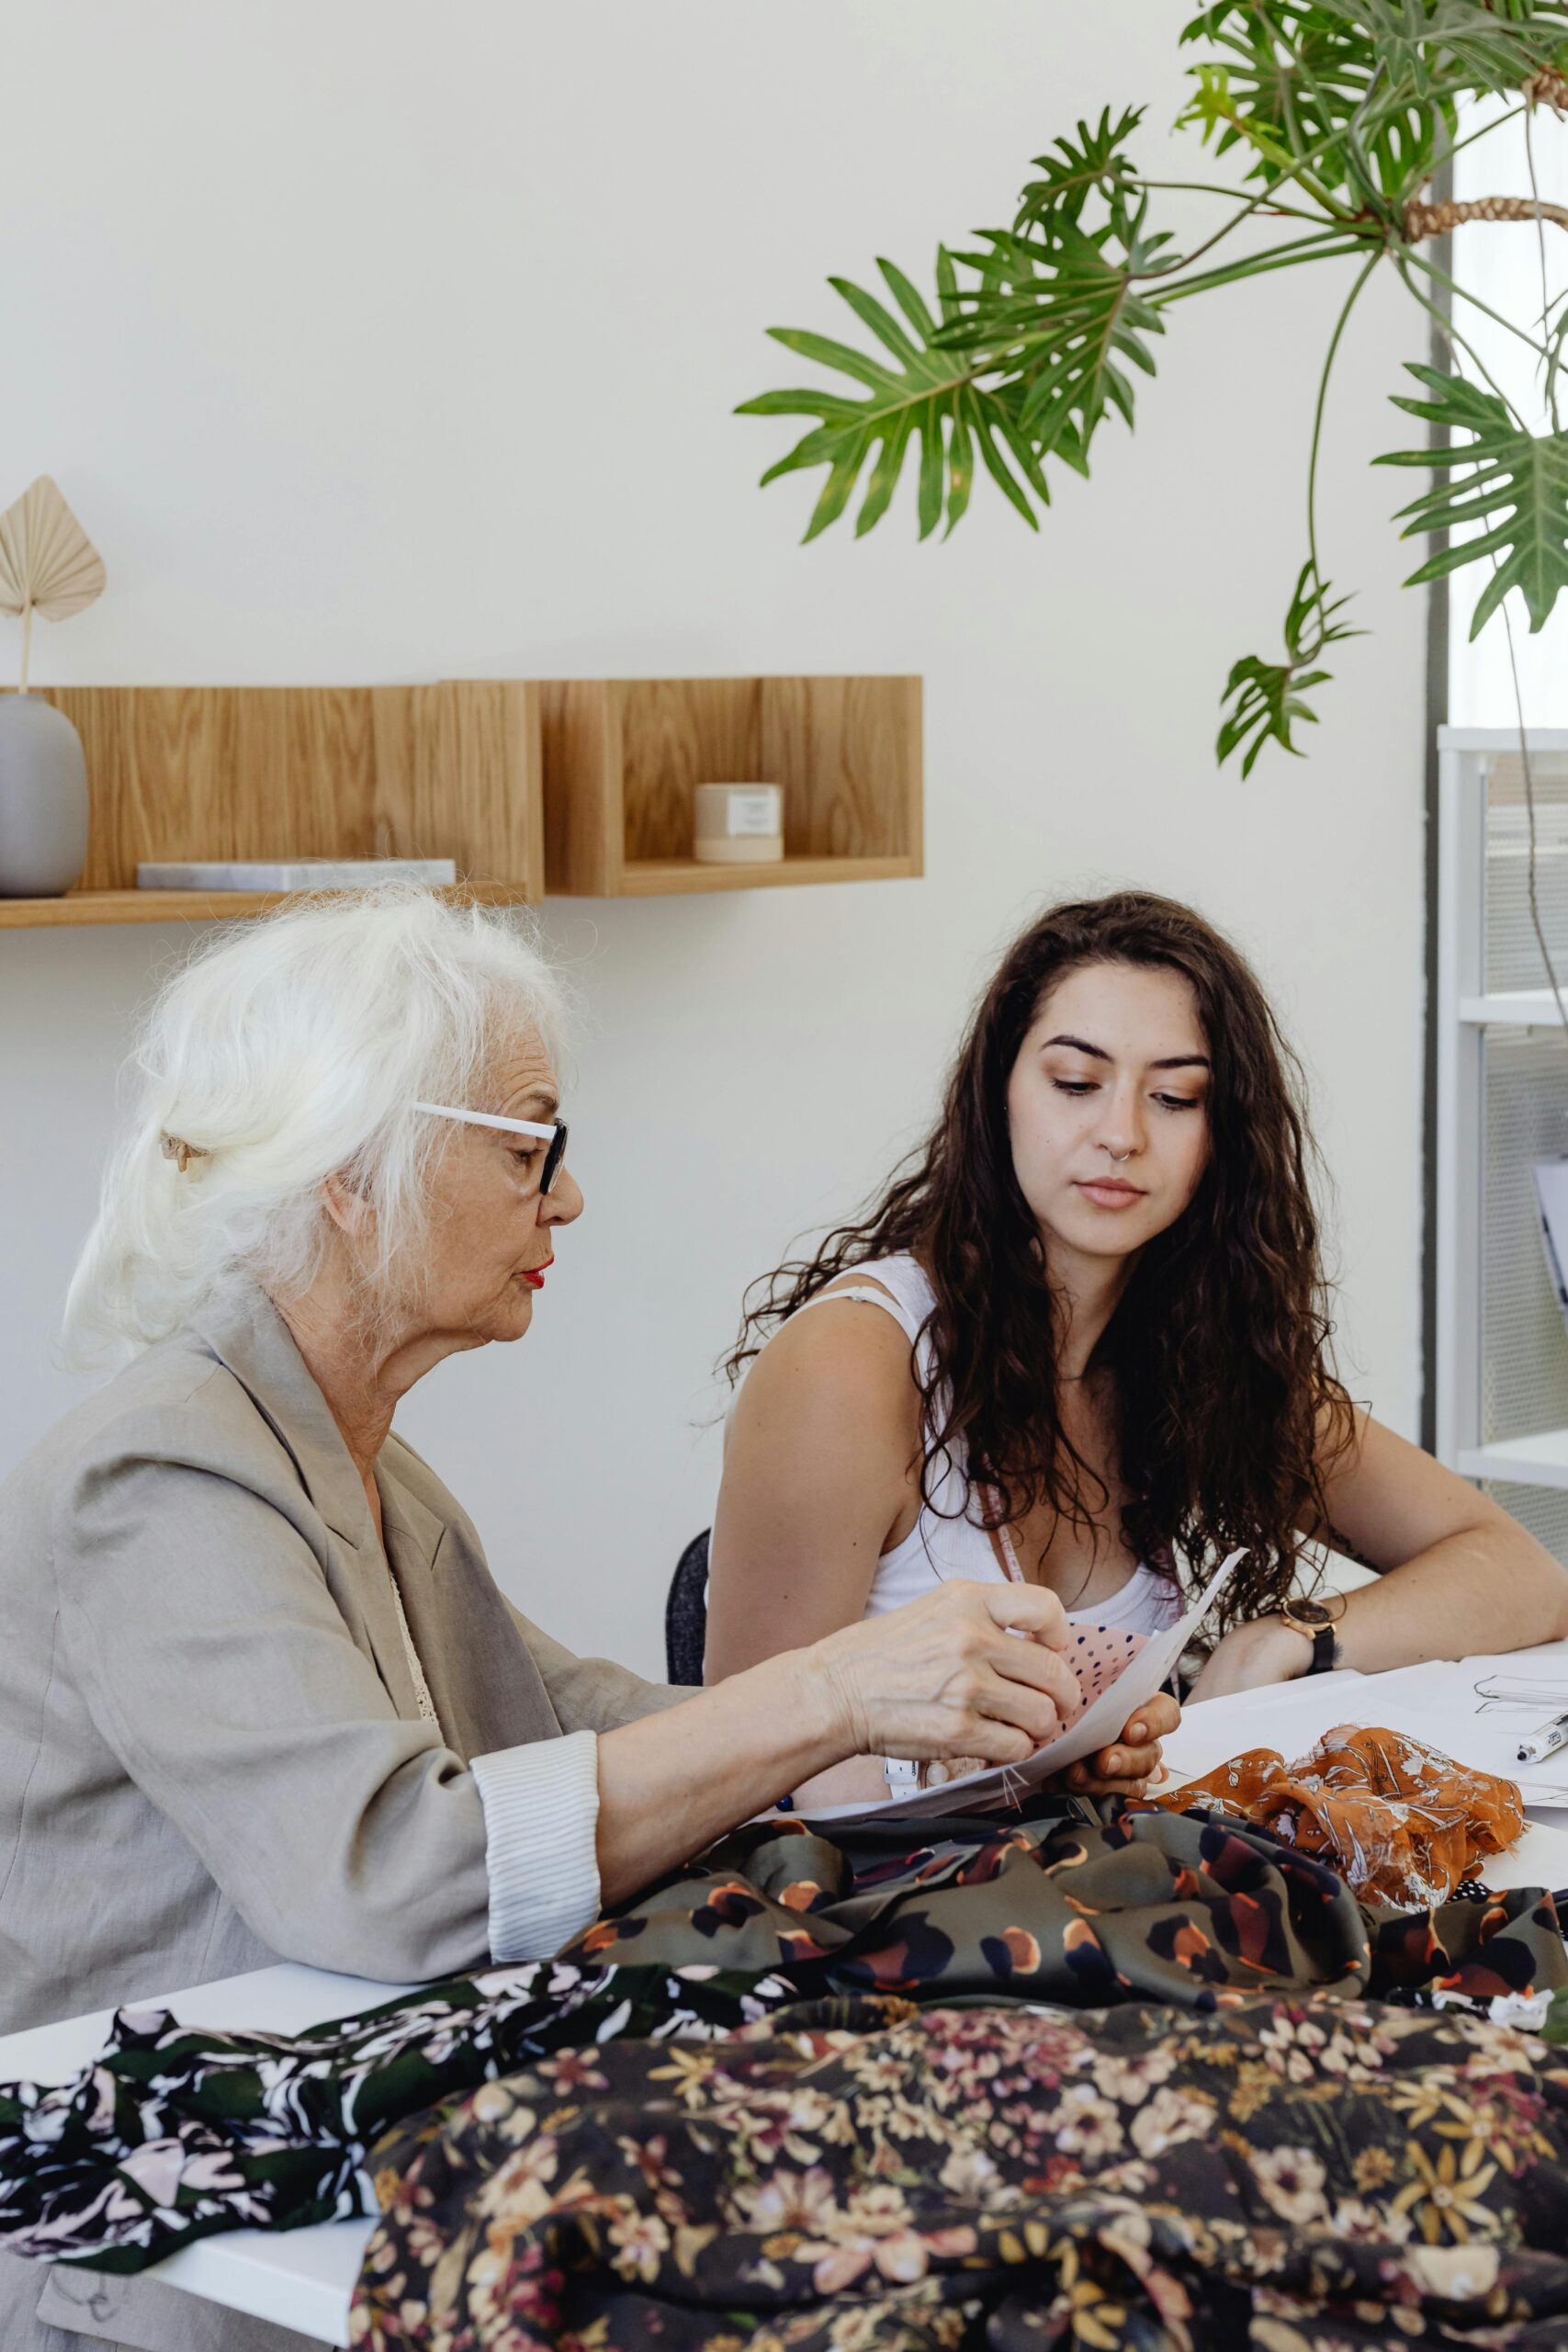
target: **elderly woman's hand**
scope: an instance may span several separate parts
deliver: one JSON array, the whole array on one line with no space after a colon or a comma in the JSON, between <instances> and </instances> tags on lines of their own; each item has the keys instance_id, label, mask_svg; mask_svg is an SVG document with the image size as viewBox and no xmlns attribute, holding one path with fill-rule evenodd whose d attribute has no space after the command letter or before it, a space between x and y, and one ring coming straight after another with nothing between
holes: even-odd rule
<instances>
[{"instance_id":1,"label":"elderly woman's hand","mask_svg":"<svg viewBox=\"0 0 1568 2352\"><path fill-rule=\"evenodd\" d=\"M835 1631L804 1654L829 1694L846 1753L895 1756L918 1759L967 1758L989 1764L1021 1762L1055 1734L1077 1698L1077 1685L1063 1653L1067 1636L1066 1615L1057 1596L1043 1588L952 1580L917 1601Z\"/></svg>"},{"instance_id":2,"label":"elderly woman's hand","mask_svg":"<svg viewBox=\"0 0 1568 2352\"><path fill-rule=\"evenodd\" d=\"M1168 1693L1160 1692L1141 1707L1124 1727L1121 1740L1053 1776L1044 1784L1077 1794L1143 1796L1152 1781L1166 1779L1160 1740L1179 1725L1180 1706ZM922 1786L936 1786L985 1768L985 1758L964 1756L928 1766L922 1774Z\"/></svg>"}]
</instances>

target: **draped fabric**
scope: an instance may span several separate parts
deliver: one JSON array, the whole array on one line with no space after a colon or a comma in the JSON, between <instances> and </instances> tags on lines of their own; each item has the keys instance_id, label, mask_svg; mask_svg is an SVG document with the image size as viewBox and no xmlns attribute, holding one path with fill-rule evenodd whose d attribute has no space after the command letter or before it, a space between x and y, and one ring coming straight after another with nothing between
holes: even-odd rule
<instances>
[{"instance_id":1,"label":"draped fabric","mask_svg":"<svg viewBox=\"0 0 1568 2352\"><path fill-rule=\"evenodd\" d=\"M1305 1756L1289 1765L1275 1749L1250 1749L1157 1803L1173 1811L1206 1806L1224 1815L1267 1826L1298 1849L1330 1862L1354 1892L1386 1905L1406 1906L1440 1903L1472 1873L1513 1845L1526 1826L1520 1793L1516 1784L1455 1762L1409 1736L1380 1728L1342 1725L1326 1731Z\"/></svg>"},{"instance_id":2,"label":"draped fabric","mask_svg":"<svg viewBox=\"0 0 1568 2352\"><path fill-rule=\"evenodd\" d=\"M1208 2002L1221 1986L1248 1991L1324 1989L1344 1996L1447 1980L1463 1968L1471 1991L1518 1996L1568 1983L1558 1916L1549 1897L1517 1891L1399 1913L1359 1902L1331 1864L1289 1848L1268 1828L1196 1812L1175 1815L1156 1804L1037 1797L1011 1812L921 1822L870 1815L826 1824L774 1819L745 1825L563 1949L570 1959L784 1971L799 1990L880 1989L934 1998L1010 1996L1085 2006L1140 1996L1185 2007Z\"/></svg>"},{"instance_id":3,"label":"draped fabric","mask_svg":"<svg viewBox=\"0 0 1568 2352\"><path fill-rule=\"evenodd\" d=\"M896 1996L859 1995L794 2011L705 2047L628 2041L551 2058L391 2134L376 2154L385 2214L362 2266L350 2337L367 2352L1034 2352L1061 2344L1110 2352L1345 2351L1348 2346L1568 2346L1568 2057L1537 2038L1475 2019L1351 2002L1227 1997L1207 2012L1135 2005L1081 2014L1022 2005L920 2008Z\"/></svg>"},{"instance_id":4,"label":"draped fabric","mask_svg":"<svg viewBox=\"0 0 1568 2352\"><path fill-rule=\"evenodd\" d=\"M240 2225L294 2226L365 2210L358 2175L369 2143L401 2120L559 2053L723 2036L832 1996L887 1994L931 2004L1045 2002L1082 2009L1141 2000L1152 2018L1221 2010L1261 1993L1320 1996L1329 2014L1362 1994L1536 2002L1568 1984L1568 1964L1551 1897L1521 1890L1399 1915L1363 1907L1328 1867L1283 1846L1263 1829L1147 1806L1050 1798L1010 1815L921 1825L869 1817L831 1825L760 1823L735 1833L550 1962L454 1980L363 2017L293 2038L182 2029L163 2013L122 2013L109 2050L71 2085L0 2089L0 2244L21 2255L134 2271L193 2237Z\"/></svg>"}]
</instances>

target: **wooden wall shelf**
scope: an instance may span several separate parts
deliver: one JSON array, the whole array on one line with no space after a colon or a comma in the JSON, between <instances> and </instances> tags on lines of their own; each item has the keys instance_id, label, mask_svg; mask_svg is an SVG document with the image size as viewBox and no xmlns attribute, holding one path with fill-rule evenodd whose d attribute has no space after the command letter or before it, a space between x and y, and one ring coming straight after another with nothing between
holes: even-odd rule
<instances>
[{"instance_id":1,"label":"wooden wall shelf","mask_svg":"<svg viewBox=\"0 0 1568 2352\"><path fill-rule=\"evenodd\" d=\"M75 890L60 898L0 899L0 928L53 928L188 921L230 921L260 914L286 902L287 893L164 891L134 888L121 891ZM522 886L469 884L440 895L493 906L532 903Z\"/></svg>"},{"instance_id":2,"label":"wooden wall shelf","mask_svg":"<svg viewBox=\"0 0 1568 2352\"><path fill-rule=\"evenodd\" d=\"M545 894L643 897L919 876L922 870L921 680L911 676L784 676L628 681L469 681L381 687L101 687L40 690L74 722L85 745L91 800L90 848L81 887L62 899L0 899L0 928L225 919L259 913L280 902L274 894L137 891L137 863L175 859L398 855L455 858L467 894L489 904L535 903ZM784 788L785 857L781 864L726 867L692 858L693 786L702 781L774 782Z\"/></svg>"},{"instance_id":3,"label":"wooden wall shelf","mask_svg":"<svg viewBox=\"0 0 1568 2352\"><path fill-rule=\"evenodd\" d=\"M922 872L921 680L912 676L781 676L675 680L546 682L542 686L546 868L550 894L628 897L917 876ZM784 792L785 857L782 864L730 866L698 864L692 856L693 787L705 781L776 783Z\"/></svg>"},{"instance_id":4,"label":"wooden wall shelf","mask_svg":"<svg viewBox=\"0 0 1568 2352\"><path fill-rule=\"evenodd\" d=\"M536 902L544 891L540 691L528 681L459 681L433 684L365 687L99 687L39 690L76 725L85 746L91 808L88 856L80 888L62 899L0 900L0 928L209 918L255 913L278 901L267 893L138 892L135 865L148 860L380 855L454 858L472 894L489 903Z\"/></svg>"}]
</instances>

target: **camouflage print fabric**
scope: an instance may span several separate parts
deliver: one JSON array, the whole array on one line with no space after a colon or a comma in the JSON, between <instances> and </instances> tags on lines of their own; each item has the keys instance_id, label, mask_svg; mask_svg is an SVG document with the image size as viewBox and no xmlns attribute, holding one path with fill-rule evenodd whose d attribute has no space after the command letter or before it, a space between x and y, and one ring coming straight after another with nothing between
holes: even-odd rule
<instances>
[{"instance_id":1,"label":"camouflage print fabric","mask_svg":"<svg viewBox=\"0 0 1568 2352\"><path fill-rule=\"evenodd\" d=\"M1552 1901L1539 1891L1452 1899L1430 1909L1400 1913L1359 1902L1334 1869L1280 1842L1269 1831L1198 1810L1176 1815L1156 1804L1043 1797L1009 1813L922 1822L872 1815L818 1825L789 1820L749 1824L567 1946L562 1956L585 1963L711 1963L728 1970L782 1970L799 1990L881 1989L931 1998L1012 1996L1088 2007L1132 1997L1202 2007L1224 1985L1246 1991L1320 1989L1348 1996L1438 1983L1481 1997L1551 1991L1568 1983L1562 1936Z\"/></svg>"}]
</instances>

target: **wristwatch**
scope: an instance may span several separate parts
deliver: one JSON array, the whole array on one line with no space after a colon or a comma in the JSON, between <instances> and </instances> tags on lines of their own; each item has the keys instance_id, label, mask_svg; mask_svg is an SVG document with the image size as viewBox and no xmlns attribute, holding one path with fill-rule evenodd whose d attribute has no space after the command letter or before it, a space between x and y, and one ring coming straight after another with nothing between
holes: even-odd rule
<instances>
[{"instance_id":1,"label":"wristwatch","mask_svg":"<svg viewBox=\"0 0 1568 2352\"><path fill-rule=\"evenodd\" d=\"M1337 1646L1335 1629L1346 1608L1345 1595L1333 1595L1328 1601L1287 1598L1278 1611L1284 1623L1312 1641L1312 1657L1305 1670L1308 1676L1333 1671L1337 1663Z\"/></svg>"}]
</instances>

